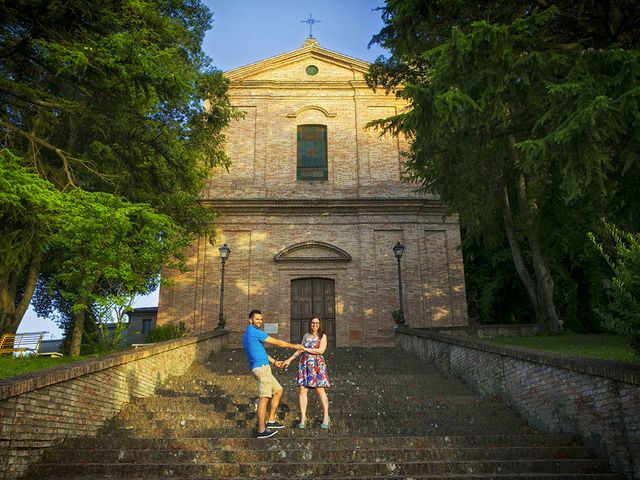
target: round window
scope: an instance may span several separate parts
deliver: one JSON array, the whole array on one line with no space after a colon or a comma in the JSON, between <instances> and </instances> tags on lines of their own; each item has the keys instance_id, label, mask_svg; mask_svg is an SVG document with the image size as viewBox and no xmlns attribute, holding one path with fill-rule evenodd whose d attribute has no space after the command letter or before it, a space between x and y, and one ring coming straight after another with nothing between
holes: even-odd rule
<instances>
[{"instance_id":1,"label":"round window","mask_svg":"<svg viewBox=\"0 0 640 480\"><path fill-rule=\"evenodd\" d=\"M318 71L318 67L314 65L310 65L306 67L306 72L307 74L312 76L317 74L319 70Z\"/></svg>"}]
</instances>

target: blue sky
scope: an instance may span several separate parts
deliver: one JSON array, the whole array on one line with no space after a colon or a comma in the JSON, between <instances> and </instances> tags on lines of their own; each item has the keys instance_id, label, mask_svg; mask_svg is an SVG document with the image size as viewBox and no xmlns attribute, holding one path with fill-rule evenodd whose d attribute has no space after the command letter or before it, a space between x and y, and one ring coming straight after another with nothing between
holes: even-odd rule
<instances>
[{"instance_id":1,"label":"blue sky","mask_svg":"<svg viewBox=\"0 0 640 480\"><path fill-rule=\"evenodd\" d=\"M206 37L203 48L213 60L214 65L224 71L229 70L300 48L310 32L308 25L301 22L313 13L313 18L321 21L313 26L313 34L322 47L356 58L370 62L385 52L378 46L367 47L370 40L383 27L380 12L373 9L385 5L383 0L204 0L206 4L213 13L213 25Z\"/></svg>"},{"instance_id":2,"label":"blue sky","mask_svg":"<svg viewBox=\"0 0 640 480\"><path fill-rule=\"evenodd\" d=\"M380 12L373 10L385 4L382 0L203 0L213 13L213 24L204 41L203 49L212 58L214 66L223 71L228 71L257 61L300 48L309 34L309 26L302 22L311 15L320 22L313 25L313 35L323 48L362 60L372 62L380 55L385 53L378 45L368 48L369 40L383 27ZM30 308L19 328L18 332L48 331L53 338L60 338L62 333L55 323L46 319L39 319ZM156 292L139 300L135 306L158 306L158 296Z\"/></svg>"}]
</instances>

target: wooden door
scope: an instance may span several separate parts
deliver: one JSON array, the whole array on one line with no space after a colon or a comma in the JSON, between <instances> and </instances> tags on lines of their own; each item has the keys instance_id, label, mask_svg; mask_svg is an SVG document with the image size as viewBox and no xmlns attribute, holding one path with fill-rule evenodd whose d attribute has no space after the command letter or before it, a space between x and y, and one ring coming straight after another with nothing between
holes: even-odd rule
<instances>
[{"instance_id":1,"label":"wooden door","mask_svg":"<svg viewBox=\"0 0 640 480\"><path fill-rule=\"evenodd\" d=\"M329 344L334 347L336 343L335 308L335 280L319 278L294 279L291 283L291 342L295 343L300 341L304 334L308 332L308 325L311 318L318 317L323 321Z\"/></svg>"}]
</instances>

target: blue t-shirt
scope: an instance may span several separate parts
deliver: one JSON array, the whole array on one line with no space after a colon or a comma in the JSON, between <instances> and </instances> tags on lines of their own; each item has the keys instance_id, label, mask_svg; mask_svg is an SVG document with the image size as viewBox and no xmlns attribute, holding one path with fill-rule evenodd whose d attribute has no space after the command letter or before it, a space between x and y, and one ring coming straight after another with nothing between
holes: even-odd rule
<instances>
[{"instance_id":1,"label":"blue t-shirt","mask_svg":"<svg viewBox=\"0 0 640 480\"><path fill-rule=\"evenodd\" d=\"M251 369L267 365L269 365L268 356L263 344L264 340L269 337L265 332L255 327L253 324L249 324L243 336L242 344Z\"/></svg>"}]
</instances>

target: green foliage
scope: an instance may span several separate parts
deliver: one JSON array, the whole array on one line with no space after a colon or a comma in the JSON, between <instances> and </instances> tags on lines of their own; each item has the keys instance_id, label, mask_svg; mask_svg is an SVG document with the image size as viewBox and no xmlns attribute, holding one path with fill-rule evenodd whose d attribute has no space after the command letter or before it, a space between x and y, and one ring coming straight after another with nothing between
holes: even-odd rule
<instances>
[{"instance_id":1,"label":"green foliage","mask_svg":"<svg viewBox=\"0 0 640 480\"><path fill-rule=\"evenodd\" d=\"M187 333L185 322L180 322L177 324L173 322L171 322L158 326L147 334L146 342L152 343L181 338Z\"/></svg>"},{"instance_id":2,"label":"green foliage","mask_svg":"<svg viewBox=\"0 0 640 480\"><path fill-rule=\"evenodd\" d=\"M125 285L120 283L119 288L112 289L104 295L99 297L94 301L92 310L96 318L96 322L98 327L98 343L102 352L108 353L121 349L124 345L126 328L125 317L126 313L133 310L132 306L136 297L136 293L125 287Z\"/></svg>"},{"instance_id":3,"label":"green foliage","mask_svg":"<svg viewBox=\"0 0 640 480\"><path fill-rule=\"evenodd\" d=\"M601 266L590 257L585 235L603 214L636 231L640 225L640 197L638 189L640 174L640 88L640 11L628 0L610 2L526 1L481 3L468 1L387 0L383 13L385 27L373 40L392 51L390 59L381 58L369 69L369 85L394 91L411 104L408 112L372 123L374 127L407 134L412 144L405 163L407 180L428 192L437 193L452 210L460 212L465 246L472 244L491 250L504 247L508 236L513 261L523 258L518 272L538 317L543 306L541 292L550 291L556 308L578 326L593 314L591 298L601 276ZM487 282L491 264L499 263L485 256L486 266L474 265L473 271L483 276L473 280L479 311L506 311L503 304L511 301L502 287L514 270L502 261L496 279ZM489 291L481 292L483 282Z\"/></svg>"},{"instance_id":4,"label":"green foliage","mask_svg":"<svg viewBox=\"0 0 640 480\"><path fill-rule=\"evenodd\" d=\"M399 309L395 309L390 313L392 313L392 317L394 321L397 325L400 325L404 323L404 318L402 313Z\"/></svg>"},{"instance_id":5,"label":"green foliage","mask_svg":"<svg viewBox=\"0 0 640 480\"><path fill-rule=\"evenodd\" d=\"M158 286L161 266L179 255L190 239L168 216L158 213L148 205L132 203L110 194L75 189L66 194L65 221L51 237L51 245L48 253L49 263L43 268L40 285L42 291L37 299L44 314L51 305L63 305L71 318L84 312L90 313L97 326L97 334L94 341L98 352L112 351L120 346L122 334L122 317L136 294L147 294ZM112 322L111 314L114 310L118 315L115 331L106 331L106 324Z\"/></svg>"},{"instance_id":6,"label":"green foliage","mask_svg":"<svg viewBox=\"0 0 640 480\"><path fill-rule=\"evenodd\" d=\"M0 188L2 199L2 234L0 257L13 268L0 273L0 328L10 331L16 328L30 300L41 265L47 269L39 284L47 289L63 288L66 301L73 295L72 310L86 307L124 282L131 291L146 291L157 282L158 262L167 258L166 253L197 235L213 235L213 214L197 200L213 167L229 164L222 147L224 126L237 114L228 102L226 81L200 49L210 22L210 12L199 0L149 1L126 0L95 2L80 1L50 2L23 0L0 3L0 132L3 168L10 158L14 176L8 176ZM159 248L151 248L150 238L154 237Z\"/></svg>"},{"instance_id":7,"label":"green foliage","mask_svg":"<svg viewBox=\"0 0 640 480\"><path fill-rule=\"evenodd\" d=\"M628 338L639 359L640 357L640 234L625 232L614 225L603 221L604 226L609 238L605 239L607 243L598 242L594 234L590 232L588 237L608 263L613 271L614 277L606 283L606 287L610 302L606 309L597 309L606 327Z\"/></svg>"},{"instance_id":8,"label":"green foliage","mask_svg":"<svg viewBox=\"0 0 640 480\"><path fill-rule=\"evenodd\" d=\"M20 320L26 311L34 289L43 252L47 249L51 241L51 235L64 221L64 195L55 189L52 184L40 178L33 169L26 167L21 158L15 156L8 149L0 149L0 333L15 333Z\"/></svg>"},{"instance_id":9,"label":"green foliage","mask_svg":"<svg viewBox=\"0 0 640 480\"><path fill-rule=\"evenodd\" d=\"M38 253L45 248L60 216L64 211L62 197L52 184L42 179L31 169L24 166L21 158L15 156L8 149L1 149L0 154L0 253L0 271L4 275L16 274L21 271L34 253Z\"/></svg>"},{"instance_id":10,"label":"green foliage","mask_svg":"<svg viewBox=\"0 0 640 480\"><path fill-rule=\"evenodd\" d=\"M189 217L203 218L195 202L212 167L226 162L221 146L222 128L233 114L226 97L226 83L220 72L210 68L208 59L201 50L202 39L210 23L210 12L198 1L181 0L170 3L154 0L142 3L132 0L97 2L3 2L0 12L4 20L0 36L1 65L0 94L3 105L1 126L14 151L36 165L40 173L59 187L74 184L86 189L116 192L136 202L147 202L193 228L203 229ZM205 111L205 101L211 108Z\"/></svg>"},{"instance_id":11,"label":"green foliage","mask_svg":"<svg viewBox=\"0 0 640 480\"><path fill-rule=\"evenodd\" d=\"M58 229L52 239L51 264L47 267L52 270L47 279L48 288L54 291L61 291L64 299L73 302L72 311L86 310L99 299L109 299L122 293L147 293L157 286L161 265L182 249L190 240L170 218L157 212L149 205L132 203L111 194L74 189L67 194L68 202L65 211L68 221Z\"/></svg>"}]
</instances>

